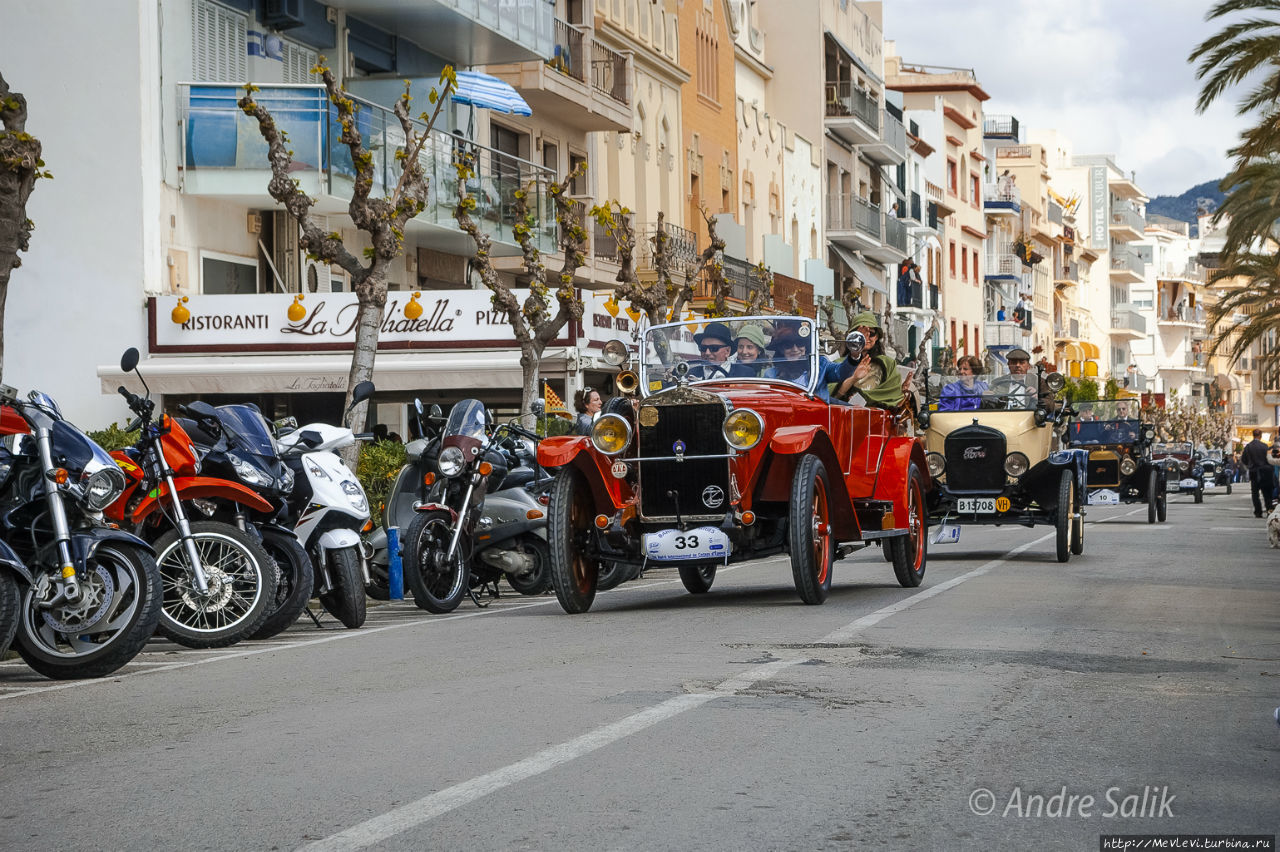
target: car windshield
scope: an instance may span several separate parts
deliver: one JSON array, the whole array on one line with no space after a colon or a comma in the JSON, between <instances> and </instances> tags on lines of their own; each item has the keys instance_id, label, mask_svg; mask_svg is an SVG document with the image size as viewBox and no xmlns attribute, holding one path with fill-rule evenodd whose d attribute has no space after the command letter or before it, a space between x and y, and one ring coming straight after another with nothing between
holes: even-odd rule
<instances>
[{"instance_id":1,"label":"car windshield","mask_svg":"<svg viewBox=\"0 0 1280 852\"><path fill-rule=\"evenodd\" d=\"M784 383L807 390L812 389L820 355L816 322L804 316L755 316L720 320L672 323L650 327L644 331L641 342L641 386L651 393L674 385L685 369L691 383L732 380Z\"/></svg>"},{"instance_id":2,"label":"car windshield","mask_svg":"<svg viewBox=\"0 0 1280 852\"><path fill-rule=\"evenodd\" d=\"M1190 457L1192 453L1192 445L1189 443L1157 443L1152 445L1152 453L1153 457L1171 456L1185 456Z\"/></svg>"},{"instance_id":3,"label":"car windshield","mask_svg":"<svg viewBox=\"0 0 1280 852\"><path fill-rule=\"evenodd\" d=\"M1203 457L1207 460L1218 461L1222 461L1224 457L1224 452L1221 450L1203 450Z\"/></svg>"},{"instance_id":4,"label":"car windshield","mask_svg":"<svg viewBox=\"0 0 1280 852\"><path fill-rule=\"evenodd\" d=\"M967 364L962 363L958 372L947 375L930 375L928 392L930 407L937 411L1002 410L1030 411L1039 407L1041 398L1038 372L1033 370L1026 373L1003 372L994 376L978 373Z\"/></svg>"}]
</instances>

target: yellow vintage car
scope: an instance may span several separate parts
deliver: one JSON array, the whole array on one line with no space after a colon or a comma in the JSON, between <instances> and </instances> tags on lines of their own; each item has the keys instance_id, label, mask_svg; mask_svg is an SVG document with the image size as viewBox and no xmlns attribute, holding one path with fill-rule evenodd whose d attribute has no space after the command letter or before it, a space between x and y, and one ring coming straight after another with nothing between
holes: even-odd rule
<instances>
[{"instance_id":1,"label":"yellow vintage car","mask_svg":"<svg viewBox=\"0 0 1280 852\"><path fill-rule=\"evenodd\" d=\"M1057 528L1056 556L1060 563L1083 552L1087 452L1059 448L1062 429L1069 409L1057 396L1065 384L1061 375L1039 369L1022 375L1003 374L989 383L978 379L948 381L948 377L926 377L926 398L918 418L925 435L926 455L932 486L926 500L937 543L957 541L962 525L1051 524Z\"/></svg>"}]
</instances>

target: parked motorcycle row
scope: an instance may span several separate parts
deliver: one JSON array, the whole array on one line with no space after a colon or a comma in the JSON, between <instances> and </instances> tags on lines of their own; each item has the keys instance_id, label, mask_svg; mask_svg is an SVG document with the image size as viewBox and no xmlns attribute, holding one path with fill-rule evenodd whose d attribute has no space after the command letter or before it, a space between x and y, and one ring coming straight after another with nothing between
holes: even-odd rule
<instances>
[{"instance_id":1,"label":"parked motorcycle row","mask_svg":"<svg viewBox=\"0 0 1280 852\"><path fill-rule=\"evenodd\" d=\"M134 348L122 356L121 369L138 377L146 396L118 388L134 418L125 431L140 430L137 444L109 454L65 418L54 399L34 389L22 400L11 387L0 391L0 501L0 655L12 645L31 668L50 678L99 678L130 662L156 633L190 648L214 648L277 635L301 617L313 596L347 628L359 628L366 618L366 595L385 601L391 594L392 557L385 528L397 527L404 585L419 607L433 613L450 613L467 595L483 606L503 579L520 594L543 594L550 586L545 510L551 479L536 464L537 435L514 424L497 424L478 400L461 400L444 419L437 405L428 413L416 404L420 438L407 445L409 460L396 478L382 514L383 528L374 528L368 496L337 452L363 438L344 425L269 423L255 406L194 403L158 415ZM375 388L366 381L354 388L353 405L368 399Z\"/></svg>"}]
</instances>

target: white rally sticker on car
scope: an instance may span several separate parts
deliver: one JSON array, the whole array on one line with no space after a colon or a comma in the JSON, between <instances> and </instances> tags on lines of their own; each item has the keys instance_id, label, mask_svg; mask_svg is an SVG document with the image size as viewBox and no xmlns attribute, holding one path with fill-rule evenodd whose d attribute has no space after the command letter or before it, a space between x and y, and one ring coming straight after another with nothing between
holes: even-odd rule
<instances>
[{"instance_id":1,"label":"white rally sticker on car","mask_svg":"<svg viewBox=\"0 0 1280 852\"><path fill-rule=\"evenodd\" d=\"M1183 478L1180 483L1181 488L1194 490L1198 488L1200 484L1199 480L1192 478Z\"/></svg>"},{"instance_id":2,"label":"white rally sticker on car","mask_svg":"<svg viewBox=\"0 0 1280 852\"><path fill-rule=\"evenodd\" d=\"M1089 493L1088 500L1088 505L1118 505L1120 501L1119 493L1111 489L1100 489Z\"/></svg>"},{"instance_id":3,"label":"white rally sticker on car","mask_svg":"<svg viewBox=\"0 0 1280 852\"><path fill-rule=\"evenodd\" d=\"M944 544L957 543L960 537L961 527L954 525L945 523L935 527L929 544Z\"/></svg>"},{"instance_id":4,"label":"white rally sticker on car","mask_svg":"<svg viewBox=\"0 0 1280 852\"><path fill-rule=\"evenodd\" d=\"M701 527L684 531L673 529L667 529L643 535L643 543L646 556L649 560L664 561L704 560L708 559L725 560L731 551L730 543L727 535L716 527Z\"/></svg>"}]
</instances>

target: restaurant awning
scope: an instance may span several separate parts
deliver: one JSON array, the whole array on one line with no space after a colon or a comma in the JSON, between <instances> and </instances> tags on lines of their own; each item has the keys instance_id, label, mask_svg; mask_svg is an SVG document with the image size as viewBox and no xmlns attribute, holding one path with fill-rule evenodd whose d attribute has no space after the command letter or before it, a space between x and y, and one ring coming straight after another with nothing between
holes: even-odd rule
<instances>
[{"instance_id":1,"label":"restaurant awning","mask_svg":"<svg viewBox=\"0 0 1280 852\"><path fill-rule=\"evenodd\" d=\"M175 394L345 392L351 363L351 354L302 354L294 355L210 356L154 356L146 359L138 366L153 393ZM378 353L373 380L378 391L410 391L444 389L520 389L523 381L519 350L444 351L409 353ZM541 365L544 372L565 372L577 369L577 350L571 346L546 350ZM137 379L128 380L116 364L97 368L103 394L114 394L121 383L137 389Z\"/></svg>"},{"instance_id":2,"label":"restaurant awning","mask_svg":"<svg viewBox=\"0 0 1280 852\"><path fill-rule=\"evenodd\" d=\"M887 284L882 275L875 272L853 253L834 243L830 243L830 247L852 271L862 284L888 296Z\"/></svg>"}]
</instances>

